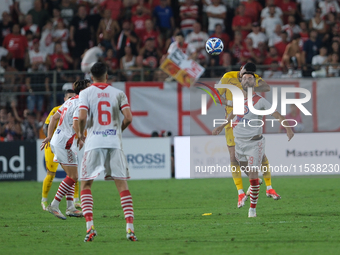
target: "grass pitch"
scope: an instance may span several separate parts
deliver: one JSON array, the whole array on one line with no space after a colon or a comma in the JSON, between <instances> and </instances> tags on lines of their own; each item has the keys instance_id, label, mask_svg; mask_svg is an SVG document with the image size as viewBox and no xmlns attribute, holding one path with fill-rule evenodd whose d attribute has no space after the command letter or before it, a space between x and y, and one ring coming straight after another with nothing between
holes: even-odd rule
<instances>
[{"instance_id":1,"label":"grass pitch","mask_svg":"<svg viewBox=\"0 0 340 255\"><path fill-rule=\"evenodd\" d=\"M128 242L125 237L125 223L118 193L113 182L96 182L93 187L94 207L94 222L98 235L92 243L83 243L86 231L84 218L69 218L64 222L40 208L41 190L41 183L31 182L0 182L0 254L148 254L264 254L339 254L340 242L339 177L334 176L325 178L273 178L273 186L283 199L276 201L265 197L265 185L261 186L257 210L258 218L247 219L249 198L244 208L236 209L237 193L232 179L159 180L149 181L130 181L129 185L133 198L135 214L135 230L139 242ZM57 190L58 183L54 183L50 192L49 203ZM61 204L61 211L65 212L65 198ZM244 178L245 190L250 182ZM203 213L212 213L212 216L202 216Z\"/></svg>"}]
</instances>

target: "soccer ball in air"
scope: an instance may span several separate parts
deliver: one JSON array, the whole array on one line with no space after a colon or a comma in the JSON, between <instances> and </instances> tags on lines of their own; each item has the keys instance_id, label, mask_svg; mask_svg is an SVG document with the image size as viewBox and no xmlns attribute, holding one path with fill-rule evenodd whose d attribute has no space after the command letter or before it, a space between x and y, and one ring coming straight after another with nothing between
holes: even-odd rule
<instances>
[{"instance_id":1,"label":"soccer ball in air","mask_svg":"<svg viewBox=\"0 0 340 255\"><path fill-rule=\"evenodd\" d=\"M207 40L206 45L206 50L208 54L215 55L219 55L223 50L224 46L222 40L218 38L211 38Z\"/></svg>"}]
</instances>

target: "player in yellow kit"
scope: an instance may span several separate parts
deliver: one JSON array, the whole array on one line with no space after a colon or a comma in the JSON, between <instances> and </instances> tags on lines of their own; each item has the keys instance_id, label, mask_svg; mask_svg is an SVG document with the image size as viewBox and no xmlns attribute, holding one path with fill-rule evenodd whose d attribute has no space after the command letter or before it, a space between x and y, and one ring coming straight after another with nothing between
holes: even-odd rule
<instances>
[{"instance_id":1,"label":"player in yellow kit","mask_svg":"<svg viewBox=\"0 0 340 255\"><path fill-rule=\"evenodd\" d=\"M244 193L240 167L235 157L235 145L233 132L233 128L229 125L225 129L225 134L228 148L230 156L230 160L232 169L237 169L232 174L233 179L238 191L238 208L242 207L247 199L247 194ZM245 71L249 71L255 73L256 69L255 64L251 63L247 63L238 71L234 71L225 73L220 82L222 84L229 84L234 85L242 89L240 78ZM274 190L271 185L271 175L269 167L269 163L267 157L264 155L262 162L262 169L263 175L267 188L266 195L276 200L281 198ZM222 102L225 106L226 115L227 117L231 111L232 113L232 95L230 90L223 88L219 88L218 91L221 96L225 95L225 100ZM255 74L256 80L255 92L265 92L270 91L270 87L262 78Z\"/></svg>"},{"instance_id":2,"label":"player in yellow kit","mask_svg":"<svg viewBox=\"0 0 340 255\"><path fill-rule=\"evenodd\" d=\"M47 201L49 192L54 178L56 174L58 163L57 163L53 161L54 155L52 151L49 143L47 143L45 147L45 161L47 170L47 174L43 182L41 206L45 211L48 205ZM60 107L61 106L55 106L51 111L46 119L44 127L44 131L45 135L46 135L50 121L50 119L57 111ZM79 185L77 181L75 187L74 200L75 206L79 208L81 207L79 199ZM65 101L72 97L76 95L73 90L67 90L65 94L64 101ZM56 126L54 130L55 130L57 126Z\"/></svg>"}]
</instances>

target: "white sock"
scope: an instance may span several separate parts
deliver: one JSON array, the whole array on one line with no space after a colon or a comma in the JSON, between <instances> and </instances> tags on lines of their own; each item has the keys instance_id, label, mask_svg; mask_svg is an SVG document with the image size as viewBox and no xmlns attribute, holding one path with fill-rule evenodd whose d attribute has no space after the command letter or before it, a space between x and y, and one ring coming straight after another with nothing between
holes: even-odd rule
<instances>
[{"instance_id":1,"label":"white sock","mask_svg":"<svg viewBox=\"0 0 340 255\"><path fill-rule=\"evenodd\" d=\"M59 206L60 202L55 199L54 198L51 204L52 207L56 207L59 208Z\"/></svg>"},{"instance_id":2,"label":"white sock","mask_svg":"<svg viewBox=\"0 0 340 255\"><path fill-rule=\"evenodd\" d=\"M126 231L128 231L128 229L132 229L130 230L134 232L134 228L133 223L127 223L126 227Z\"/></svg>"},{"instance_id":3,"label":"white sock","mask_svg":"<svg viewBox=\"0 0 340 255\"><path fill-rule=\"evenodd\" d=\"M256 208L253 208L251 207L250 206L249 211L255 211L256 213Z\"/></svg>"},{"instance_id":4,"label":"white sock","mask_svg":"<svg viewBox=\"0 0 340 255\"><path fill-rule=\"evenodd\" d=\"M79 198L75 198L73 199L75 204L77 202L79 201Z\"/></svg>"},{"instance_id":5,"label":"white sock","mask_svg":"<svg viewBox=\"0 0 340 255\"><path fill-rule=\"evenodd\" d=\"M86 222L86 227L88 231L93 225L93 220L91 221Z\"/></svg>"},{"instance_id":6,"label":"white sock","mask_svg":"<svg viewBox=\"0 0 340 255\"><path fill-rule=\"evenodd\" d=\"M238 191L238 195L243 194L244 194L244 193L243 189L239 189Z\"/></svg>"},{"instance_id":7,"label":"white sock","mask_svg":"<svg viewBox=\"0 0 340 255\"><path fill-rule=\"evenodd\" d=\"M73 200L66 200L67 202L67 209L73 208L74 206Z\"/></svg>"},{"instance_id":8,"label":"white sock","mask_svg":"<svg viewBox=\"0 0 340 255\"><path fill-rule=\"evenodd\" d=\"M47 202L48 200L48 198L42 198L41 202Z\"/></svg>"},{"instance_id":9,"label":"white sock","mask_svg":"<svg viewBox=\"0 0 340 255\"><path fill-rule=\"evenodd\" d=\"M272 188L272 186L267 186L267 190L273 189Z\"/></svg>"}]
</instances>

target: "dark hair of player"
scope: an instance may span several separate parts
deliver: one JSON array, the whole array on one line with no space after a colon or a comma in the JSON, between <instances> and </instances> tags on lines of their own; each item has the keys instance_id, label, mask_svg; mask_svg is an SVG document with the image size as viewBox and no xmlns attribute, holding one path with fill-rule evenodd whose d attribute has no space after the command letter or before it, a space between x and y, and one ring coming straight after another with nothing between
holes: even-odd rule
<instances>
[{"instance_id":1,"label":"dark hair of player","mask_svg":"<svg viewBox=\"0 0 340 255\"><path fill-rule=\"evenodd\" d=\"M102 80L104 75L108 74L107 73L107 67L105 63L98 62L94 64L91 69L91 73L94 79L97 80Z\"/></svg>"},{"instance_id":2,"label":"dark hair of player","mask_svg":"<svg viewBox=\"0 0 340 255\"><path fill-rule=\"evenodd\" d=\"M90 85L90 81L85 79L86 80L81 80L74 82L73 86L74 92L74 94L75 92L78 96L80 92L81 91L85 89Z\"/></svg>"},{"instance_id":3,"label":"dark hair of player","mask_svg":"<svg viewBox=\"0 0 340 255\"><path fill-rule=\"evenodd\" d=\"M70 89L66 90L64 94L66 98L67 94L73 93L71 94L75 93L74 90Z\"/></svg>"},{"instance_id":4,"label":"dark hair of player","mask_svg":"<svg viewBox=\"0 0 340 255\"><path fill-rule=\"evenodd\" d=\"M242 77L246 74L250 74L251 75L255 78L256 78L254 73L250 71L247 71L243 73Z\"/></svg>"},{"instance_id":5,"label":"dark hair of player","mask_svg":"<svg viewBox=\"0 0 340 255\"><path fill-rule=\"evenodd\" d=\"M256 65L253 63L249 62L244 65L244 69L248 72L256 72Z\"/></svg>"}]
</instances>

